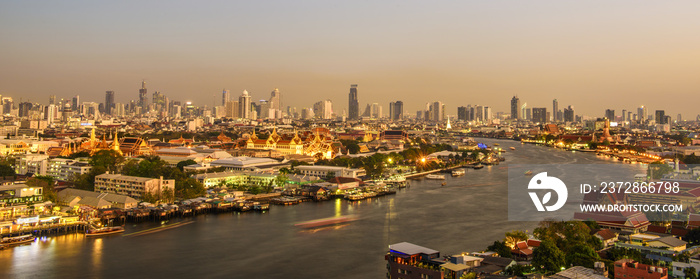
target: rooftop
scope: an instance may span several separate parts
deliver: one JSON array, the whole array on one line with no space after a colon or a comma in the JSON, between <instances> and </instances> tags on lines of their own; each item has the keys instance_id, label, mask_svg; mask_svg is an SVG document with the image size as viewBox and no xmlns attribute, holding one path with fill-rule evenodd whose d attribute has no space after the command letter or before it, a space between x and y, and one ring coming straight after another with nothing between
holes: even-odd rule
<instances>
[{"instance_id":1,"label":"rooftop","mask_svg":"<svg viewBox=\"0 0 700 279\"><path fill-rule=\"evenodd\" d=\"M439 253L439 251L438 251L417 245L411 243L405 242L389 245L389 249L392 251L407 255L424 254L432 254Z\"/></svg>"}]
</instances>

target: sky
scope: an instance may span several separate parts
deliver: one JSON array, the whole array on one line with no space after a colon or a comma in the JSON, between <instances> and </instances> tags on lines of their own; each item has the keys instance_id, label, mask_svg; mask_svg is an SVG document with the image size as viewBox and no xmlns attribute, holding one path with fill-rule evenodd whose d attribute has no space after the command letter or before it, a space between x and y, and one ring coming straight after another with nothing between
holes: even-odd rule
<instances>
[{"instance_id":1,"label":"sky","mask_svg":"<svg viewBox=\"0 0 700 279\"><path fill-rule=\"evenodd\" d=\"M82 101L104 101L104 91L115 90L115 101L123 103L137 99L141 81L145 79L150 93L159 90L172 100L191 101L200 105L220 105L222 89L228 89L235 98L245 89L257 100L269 99L271 90L278 87L283 95L283 104L301 109L323 99L332 99L337 114L346 109L350 84L357 84L361 111L367 103L379 103L387 115L390 101L403 100L407 113L414 114L428 102L445 102L448 115L456 115L458 105L489 105L494 112L509 112L511 96L517 95L529 107L546 107L550 112L553 99L558 99L560 108L573 104L577 115L604 116L605 109L630 110L645 104L650 110L663 109L675 118L678 113L691 120L699 114L700 88L700 1L416 1L412 0L392 1L155 1L0 1L0 95L47 104L49 95L67 99L79 94Z\"/></svg>"}]
</instances>

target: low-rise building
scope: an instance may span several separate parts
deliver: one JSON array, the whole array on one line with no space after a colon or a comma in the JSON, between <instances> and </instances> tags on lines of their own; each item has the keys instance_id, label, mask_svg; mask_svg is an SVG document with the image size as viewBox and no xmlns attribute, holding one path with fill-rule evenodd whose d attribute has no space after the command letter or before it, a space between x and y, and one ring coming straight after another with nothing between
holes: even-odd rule
<instances>
[{"instance_id":1,"label":"low-rise building","mask_svg":"<svg viewBox=\"0 0 700 279\"><path fill-rule=\"evenodd\" d=\"M109 193L104 193L82 190L72 188L68 188L58 192L57 196L59 204L72 207L77 205L82 206L89 206L96 209L111 208L116 208L127 209L136 207L139 201L128 196Z\"/></svg>"},{"instance_id":2,"label":"low-rise building","mask_svg":"<svg viewBox=\"0 0 700 279\"><path fill-rule=\"evenodd\" d=\"M333 166L311 166L303 165L301 166L296 166L295 169L300 171L302 174L314 176L325 177L328 173L332 173L334 177L347 177L356 178L366 176L366 173L364 169L357 169L341 167Z\"/></svg>"},{"instance_id":3,"label":"low-rise building","mask_svg":"<svg viewBox=\"0 0 700 279\"><path fill-rule=\"evenodd\" d=\"M389 245L389 251L384 258L388 262L387 267L387 278L421 279L428 278L436 278L434 279L444 278L444 274L440 267L447 262L440 260L440 255L439 251L434 250L406 242Z\"/></svg>"},{"instance_id":4,"label":"low-rise building","mask_svg":"<svg viewBox=\"0 0 700 279\"><path fill-rule=\"evenodd\" d=\"M668 279L668 272L666 268L643 264L637 262L631 259L622 259L615 262L614 265L615 278L645 279Z\"/></svg>"},{"instance_id":5,"label":"low-rise building","mask_svg":"<svg viewBox=\"0 0 700 279\"><path fill-rule=\"evenodd\" d=\"M147 178L143 177L129 176L107 172L107 173L95 176L95 191L98 192L119 194L128 196L137 199L142 199L145 194L148 193L155 195L159 195L164 193L164 191L169 190L171 194L174 193L175 181L176 180L159 178Z\"/></svg>"}]
</instances>

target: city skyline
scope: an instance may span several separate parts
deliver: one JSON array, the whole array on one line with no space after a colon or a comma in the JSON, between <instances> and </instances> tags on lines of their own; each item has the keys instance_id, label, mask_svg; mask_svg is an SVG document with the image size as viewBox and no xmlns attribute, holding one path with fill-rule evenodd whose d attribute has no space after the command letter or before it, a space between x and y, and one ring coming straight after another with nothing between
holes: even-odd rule
<instances>
[{"instance_id":1,"label":"city skyline","mask_svg":"<svg viewBox=\"0 0 700 279\"><path fill-rule=\"evenodd\" d=\"M551 107L552 99L558 99L561 107L575 105L578 114L599 116L608 108L632 110L642 104L691 117L698 114L692 103L677 100L696 97L699 86L692 75L700 69L699 39L693 35L700 25L693 12L700 3L690 2L674 6L651 2L608 3L607 4L544 2L506 6L495 3L444 3L429 5L420 2L331 4L322 2L295 4L282 2L260 3L223 3L208 5L185 3L172 6L168 13L159 13L160 3L83 3L79 6L60 3L3 3L0 12L0 31L6 39L0 50L4 54L0 59L0 94L42 103L51 95L66 99L79 94L85 101L104 101L104 91L114 91L116 104L137 100L141 80L145 79L151 92L158 91L172 99L212 106L224 87L236 95L247 89L253 100L266 99L273 88L279 88L286 96L285 104L301 109L321 100L330 99L336 104L335 112L347 111L348 84L358 84L360 107L377 102L386 108L391 101L404 100L406 112L413 113L429 102L440 101L448 104L447 115L455 115L458 105L485 104L497 111L509 112L507 99L516 94L531 107ZM349 15L363 16L363 21L346 22L343 18Z\"/></svg>"}]
</instances>

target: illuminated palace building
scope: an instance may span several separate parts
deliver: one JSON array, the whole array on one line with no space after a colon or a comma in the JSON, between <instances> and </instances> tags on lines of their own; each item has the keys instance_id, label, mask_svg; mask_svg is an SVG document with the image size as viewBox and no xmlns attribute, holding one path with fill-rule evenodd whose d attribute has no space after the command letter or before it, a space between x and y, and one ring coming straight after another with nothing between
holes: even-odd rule
<instances>
[{"instance_id":1,"label":"illuminated palace building","mask_svg":"<svg viewBox=\"0 0 700 279\"><path fill-rule=\"evenodd\" d=\"M90 138L82 141L72 142L60 147L51 147L46 152L50 157L63 156L67 156L73 153L82 152L88 152L91 156L102 150L113 150L121 155L131 156L152 155L153 151L147 143L140 138L132 137L127 137L119 139L117 133L114 132L112 141L108 141L106 137L106 133L103 135L101 140L96 137L95 129L93 128L90 134Z\"/></svg>"},{"instance_id":2,"label":"illuminated palace building","mask_svg":"<svg viewBox=\"0 0 700 279\"><path fill-rule=\"evenodd\" d=\"M332 140L328 135L321 135L319 130L316 130L312 137L310 134L305 140L301 139L298 133L295 132L293 137L287 136L279 136L275 128L267 139L259 139L254 130L252 135L246 140L246 148L251 149L274 150L278 152L282 155L304 155L324 159L333 159L339 152L338 148L334 147Z\"/></svg>"}]
</instances>

